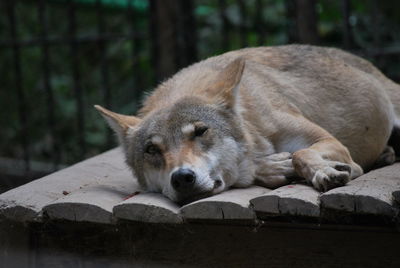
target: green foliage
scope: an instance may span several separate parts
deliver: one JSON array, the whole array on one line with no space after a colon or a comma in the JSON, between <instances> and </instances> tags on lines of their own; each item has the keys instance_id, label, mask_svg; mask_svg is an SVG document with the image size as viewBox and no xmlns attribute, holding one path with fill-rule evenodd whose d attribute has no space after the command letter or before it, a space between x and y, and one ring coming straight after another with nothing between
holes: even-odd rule
<instances>
[{"instance_id":1,"label":"green foliage","mask_svg":"<svg viewBox=\"0 0 400 268\"><path fill-rule=\"evenodd\" d=\"M134 1L130 0L102 0L101 2L104 6L108 8L125 9L129 7L130 5L136 9L137 10L142 11L146 11L148 7L148 1L146 0L138 0ZM73 0L76 4L92 6L96 4L97 0ZM68 2L68 0L54 0L52 1L62 3L64 4Z\"/></svg>"},{"instance_id":2,"label":"green foliage","mask_svg":"<svg viewBox=\"0 0 400 268\"><path fill-rule=\"evenodd\" d=\"M50 83L54 98L54 110L49 112L44 84L44 75L42 67L43 51L39 45L20 47L20 54L23 80L20 81L25 95L28 126L26 132L21 131L22 126L20 122L18 108L21 101L17 95L12 47L3 48L3 52L0 56L0 65L8 68L2 68L0 98L1 117L0 122L3 127L0 133L1 155L16 158L22 158L22 135L28 134L32 159L52 162L52 141L48 121L49 113L53 114L56 120L55 125L56 138L61 154L62 164L71 164L91 155L97 154L110 146L106 141L106 127L104 122L93 108L94 104L105 104L103 89L105 87L102 70L102 61L106 61L108 73L108 85L112 98L111 103L118 112L132 113L137 110L141 91L152 88L149 46L148 38L135 43L131 39L123 38L116 41L105 42L105 51L102 51L98 42L88 41L80 42L76 51L79 62L78 66L73 66L71 46L70 42L56 39L68 37L68 9L62 4L57 2L48 4L46 15L49 26L48 38L55 41L49 48L50 64ZM144 36L148 27L146 15L138 8L133 19L123 10L105 10L105 32L115 34L127 34L131 31L132 21L136 26L136 31ZM16 6L17 31L19 40L37 40L41 32L38 15L37 3L20 1ZM77 36L82 38L94 36L98 33L97 24L98 20L96 9L78 5L76 14L77 20ZM87 154L83 157L78 142L78 120L76 95L74 89L73 68L78 68L80 75L80 86L82 90L84 110L84 135L87 146ZM7 15L0 19L1 28L9 30L0 38L11 40ZM138 57L133 56L134 45L142 47Z\"/></svg>"}]
</instances>

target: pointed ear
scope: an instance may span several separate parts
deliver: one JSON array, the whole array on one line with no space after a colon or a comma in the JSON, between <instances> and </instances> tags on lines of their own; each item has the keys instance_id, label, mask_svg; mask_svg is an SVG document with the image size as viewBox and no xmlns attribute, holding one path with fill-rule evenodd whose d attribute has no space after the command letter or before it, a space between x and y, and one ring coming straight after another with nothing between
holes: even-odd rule
<instances>
[{"instance_id":1,"label":"pointed ear","mask_svg":"<svg viewBox=\"0 0 400 268\"><path fill-rule=\"evenodd\" d=\"M94 105L94 108L96 108L104 118L112 129L116 132L121 143L122 143L124 138L125 138L128 129L134 127L139 123L140 123L141 119L134 116L129 116L115 113L104 108L98 105Z\"/></svg>"},{"instance_id":2,"label":"pointed ear","mask_svg":"<svg viewBox=\"0 0 400 268\"><path fill-rule=\"evenodd\" d=\"M227 108L234 108L238 101L239 90L239 86L245 65L245 59L240 57L233 61L229 64L218 74L216 79L207 90L207 94L215 104L216 103L224 106Z\"/></svg>"}]
</instances>

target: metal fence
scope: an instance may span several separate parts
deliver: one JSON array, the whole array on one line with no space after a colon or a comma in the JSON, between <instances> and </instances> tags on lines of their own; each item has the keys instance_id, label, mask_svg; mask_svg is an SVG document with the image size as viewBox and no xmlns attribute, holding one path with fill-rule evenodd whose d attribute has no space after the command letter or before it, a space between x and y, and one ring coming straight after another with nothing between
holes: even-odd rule
<instances>
[{"instance_id":1,"label":"metal fence","mask_svg":"<svg viewBox=\"0 0 400 268\"><path fill-rule=\"evenodd\" d=\"M213 0L208 1L180 0L58 0L40 0L36 1L22 0L5 0L0 3L1 12L0 61L3 74L0 78L2 113L2 126L9 134L0 134L0 179L9 176L23 178L22 183L83 159L111 147L114 143L111 132L105 130L91 107L95 102L120 112L134 112L143 91L149 89L181 68L197 60L216 53L247 46L270 45L296 42L339 46L376 59L384 69L389 57L399 56L399 49L383 47L377 32L373 38L374 47L360 47L355 39L352 23L352 10L349 0L338 1L341 16L335 30L340 37L332 41L319 33L318 26L319 2L310 0L287 0L275 1L259 0L243 1ZM266 14L272 5L285 18L283 23L272 25ZM88 81L96 79L96 90L89 89ZM126 77L114 78L118 73L123 73ZM72 116L67 117L62 114L65 109ZM116 26L111 17L120 22ZM54 31L55 26L61 28L59 32ZM113 56L119 55L117 64ZM88 142L88 132L91 138L92 142ZM23 69L29 64L29 70ZM400 77L392 74L395 79ZM82 31L82 24L86 30Z\"/></svg>"}]
</instances>

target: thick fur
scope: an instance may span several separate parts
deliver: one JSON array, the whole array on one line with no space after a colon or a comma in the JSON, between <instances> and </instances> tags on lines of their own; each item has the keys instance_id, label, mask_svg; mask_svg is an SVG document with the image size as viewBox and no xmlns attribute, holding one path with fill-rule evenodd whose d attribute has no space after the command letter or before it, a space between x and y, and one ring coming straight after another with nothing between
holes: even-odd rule
<instances>
[{"instance_id":1,"label":"thick fur","mask_svg":"<svg viewBox=\"0 0 400 268\"><path fill-rule=\"evenodd\" d=\"M399 150L400 106L400 87L386 77L370 63L358 57L337 49L295 45L288 46L249 48L231 52L202 61L184 69L158 87L147 99L137 117L119 115L98 106L97 107L116 132L125 151L127 162L132 168L134 174L145 189L162 193L176 202L185 202L218 193L231 187L245 187L255 183L270 187L276 187L290 183L292 179L304 178L318 190L324 191L344 184L376 165L387 165L395 161L393 148ZM171 184L171 174L181 168L193 170L196 175L195 185L188 192L177 191Z\"/></svg>"}]
</instances>

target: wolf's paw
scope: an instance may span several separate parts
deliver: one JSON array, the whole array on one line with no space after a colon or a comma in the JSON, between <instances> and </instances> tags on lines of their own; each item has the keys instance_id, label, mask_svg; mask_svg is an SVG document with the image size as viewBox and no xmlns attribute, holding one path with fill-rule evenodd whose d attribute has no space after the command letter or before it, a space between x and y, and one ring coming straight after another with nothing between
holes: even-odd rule
<instances>
[{"instance_id":1,"label":"wolf's paw","mask_svg":"<svg viewBox=\"0 0 400 268\"><path fill-rule=\"evenodd\" d=\"M271 188L275 188L280 186L285 185L291 182L293 177L295 177L296 173L293 166L291 154L287 152L283 152L265 156L259 157L254 161L257 167L255 174L256 182L266 187Z\"/></svg>"},{"instance_id":2,"label":"wolf's paw","mask_svg":"<svg viewBox=\"0 0 400 268\"><path fill-rule=\"evenodd\" d=\"M386 146L384 150L379 157L375 163L373 168L378 168L393 164L396 160L396 155L394 150L393 147L389 146Z\"/></svg>"},{"instance_id":3,"label":"wolf's paw","mask_svg":"<svg viewBox=\"0 0 400 268\"><path fill-rule=\"evenodd\" d=\"M351 169L350 165L345 164L340 162L331 161L327 161L328 165L318 169L315 173L311 181L315 189L324 192L328 191L330 189L345 185L351 178L351 173L352 169Z\"/></svg>"}]
</instances>

